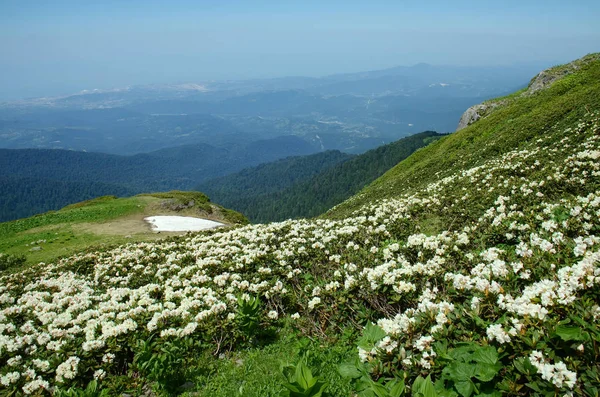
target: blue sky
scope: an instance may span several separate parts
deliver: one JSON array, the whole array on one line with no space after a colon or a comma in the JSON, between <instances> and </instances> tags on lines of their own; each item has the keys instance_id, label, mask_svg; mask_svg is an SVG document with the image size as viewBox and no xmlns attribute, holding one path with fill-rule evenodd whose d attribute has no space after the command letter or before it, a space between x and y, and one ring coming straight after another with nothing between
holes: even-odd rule
<instances>
[{"instance_id":1,"label":"blue sky","mask_svg":"<svg viewBox=\"0 0 600 397\"><path fill-rule=\"evenodd\" d=\"M459 1L351 1L181 1L127 0L94 2L85 0L73 1L0 0L0 100L37 96L66 94L85 89L119 87L136 84L190 82L297 75L313 76L368 70L424 62L441 65L505 65L519 63L549 65L567 61L600 49L600 1Z\"/></svg>"}]
</instances>

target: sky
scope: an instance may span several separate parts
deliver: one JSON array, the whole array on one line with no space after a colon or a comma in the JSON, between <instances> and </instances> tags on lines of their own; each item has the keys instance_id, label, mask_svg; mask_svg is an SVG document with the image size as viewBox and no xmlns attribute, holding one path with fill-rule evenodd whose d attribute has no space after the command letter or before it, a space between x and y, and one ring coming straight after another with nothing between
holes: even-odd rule
<instances>
[{"instance_id":1,"label":"sky","mask_svg":"<svg viewBox=\"0 0 600 397\"><path fill-rule=\"evenodd\" d=\"M526 64L552 65L569 61L600 49L600 1L509 0L489 1L442 0L342 1L263 1L237 0L203 1L107 0L101 1L73 0L0 0L0 101L32 97L64 95L87 89L106 89L142 84L158 84L291 76L315 76L380 69L423 62L438 65L480 66Z\"/></svg>"}]
</instances>

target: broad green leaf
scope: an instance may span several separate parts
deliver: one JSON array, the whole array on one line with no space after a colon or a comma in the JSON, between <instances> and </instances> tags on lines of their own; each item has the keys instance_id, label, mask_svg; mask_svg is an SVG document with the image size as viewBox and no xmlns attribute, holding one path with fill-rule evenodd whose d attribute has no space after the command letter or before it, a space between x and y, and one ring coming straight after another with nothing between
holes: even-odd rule
<instances>
[{"instance_id":1,"label":"broad green leaf","mask_svg":"<svg viewBox=\"0 0 600 397\"><path fill-rule=\"evenodd\" d=\"M437 394L434 388L433 382L431 381L431 377L429 376L425 379L419 376L414 382L412 388L412 397L437 397Z\"/></svg>"},{"instance_id":2,"label":"broad green leaf","mask_svg":"<svg viewBox=\"0 0 600 397\"><path fill-rule=\"evenodd\" d=\"M537 373L537 369L532 365L528 358L524 357L522 357L513 361L513 363L516 369L523 374L528 375L532 375Z\"/></svg>"},{"instance_id":3,"label":"broad green leaf","mask_svg":"<svg viewBox=\"0 0 600 397\"><path fill-rule=\"evenodd\" d=\"M295 383L284 383L284 387L285 387L290 391L295 393L299 393L303 390L298 383L294 382Z\"/></svg>"},{"instance_id":4,"label":"broad green leaf","mask_svg":"<svg viewBox=\"0 0 600 397\"><path fill-rule=\"evenodd\" d=\"M472 354L476 347L475 345L470 343L465 345L454 348L448 351L449 356L453 359L459 361L467 362L471 360Z\"/></svg>"},{"instance_id":5,"label":"broad green leaf","mask_svg":"<svg viewBox=\"0 0 600 397\"><path fill-rule=\"evenodd\" d=\"M537 382L532 382L530 383L526 383L526 387L527 386L533 390L538 392L541 393L542 391L538 385L537 386Z\"/></svg>"},{"instance_id":6,"label":"broad green leaf","mask_svg":"<svg viewBox=\"0 0 600 397\"><path fill-rule=\"evenodd\" d=\"M498 354L495 348L491 346L487 346L485 347L481 347L476 350L472 355L472 359L480 363L492 364L496 364L498 361Z\"/></svg>"},{"instance_id":7,"label":"broad green leaf","mask_svg":"<svg viewBox=\"0 0 600 397\"><path fill-rule=\"evenodd\" d=\"M328 385L328 383L320 381L318 381L308 390L303 394L309 397L321 397L323 393Z\"/></svg>"},{"instance_id":8,"label":"broad green leaf","mask_svg":"<svg viewBox=\"0 0 600 397\"><path fill-rule=\"evenodd\" d=\"M377 397L388 397L388 390L382 385L376 382L372 382L370 386L370 388L374 393Z\"/></svg>"},{"instance_id":9,"label":"broad green leaf","mask_svg":"<svg viewBox=\"0 0 600 397\"><path fill-rule=\"evenodd\" d=\"M405 385L404 381L399 379L396 379L392 381L387 385L389 389L389 397L401 397L403 394L405 389Z\"/></svg>"},{"instance_id":10,"label":"broad green leaf","mask_svg":"<svg viewBox=\"0 0 600 397\"><path fill-rule=\"evenodd\" d=\"M359 397L377 397L374 392L370 389L364 389L366 390L359 391L358 394Z\"/></svg>"},{"instance_id":11,"label":"broad green leaf","mask_svg":"<svg viewBox=\"0 0 600 397\"><path fill-rule=\"evenodd\" d=\"M478 379L484 382L491 381L498 373L502 367L502 365L498 363L496 364L488 364L480 363L475 365L475 372L474 376Z\"/></svg>"},{"instance_id":12,"label":"broad green leaf","mask_svg":"<svg viewBox=\"0 0 600 397\"><path fill-rule=\"evenodd\" d=\"M296 381L300 386L306 390L310 388L315 384L315 380L313 378L312 373L309 368L305 365L303 361L302 361L297 364L296 369L295 378L296 376Z\"/></svg>"},{"instance_id":13,"label":"broad green leaf","mask_svg":"<svg viewBox=\"0 0 600 397\"><path fill-rule=\"evenodd\" d=\"M344 363L340 365L339 364L338 371L342 377L354 379L359 378L361 375L361 371L357 368L355 364L348 363Z\"/></svg>"},{"instance_id":14,"label":"broad green leaf","mask_svg":"<svg viewBox=\"0 0 600 397\"><path fill-rule=\"evenodd\" d=\"M475 370L476 366L473 364L462 363L458 362L455 362L443 369L443 371L453 380L456 381L463 381L470 380L475 374Z\"/></svg>"},{"instance_id":15,"label":"broad green leaf","mask_svg":"<svg viewBox=\"0 0 600 397\"><path fill-rule=\"evenodd\" d=\"M469 380L466 380L462 381L455 381L454 386L461 396L466 397L470 397L473 393L475 389L473 383Z\"/></svg>"},{"instance_id":16,"label":"broad green leaf","mask_svg":"<svg viewBox=\"0 0 600 397\"><path fill-rule=\"evenodd\" d=\"M590 337L585 333L583 332L581 328L577 327L561 326L556 327L556 334L564 341L587 341Z\"/></svg>"},{"instance_id":17,"label":"broad green leaf","mask_svg":"<svg viewBox=\"0 0 600 397\"><path fill-rule=\"evenodd\" d=\"M358 346L365 349L371 349L374 344L379 341L386 336L385 331L378 326L372 323L368 323L364 330L361 338L358 343Z\"/></svg>"}]
</instances>

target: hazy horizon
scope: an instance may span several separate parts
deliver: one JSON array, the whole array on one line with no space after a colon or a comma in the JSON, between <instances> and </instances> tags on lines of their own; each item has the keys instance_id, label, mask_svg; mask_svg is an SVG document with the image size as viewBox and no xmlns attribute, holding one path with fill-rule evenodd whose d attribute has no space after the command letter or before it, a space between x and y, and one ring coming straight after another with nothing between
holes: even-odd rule
<instances>
[{"instance_id":1,"label":"hazy horizon","mask_svg":"<svg viewBox=\"0 0 600 397\"><path fill-rule=\"evenodd\" d=\"M7 1L0 4L0 48L3 58L0 68L0 101L32 97L64 95L88 89L107 89L146 84L160 84L298 76L317 77L340 73L358 72L425 63L450 66L552 65L578 58L588 53L600 51L599 4L589 1L566 4L556 1L508 1L498 4L464 1L401 2L379 1L371 2L335 1L324 4L312 1L290 4L265 1L253 2L179 1L167 3L156 1L105 1L101 6L68 0L49 3L34 1Z\"/></svg>"}]
</instances>

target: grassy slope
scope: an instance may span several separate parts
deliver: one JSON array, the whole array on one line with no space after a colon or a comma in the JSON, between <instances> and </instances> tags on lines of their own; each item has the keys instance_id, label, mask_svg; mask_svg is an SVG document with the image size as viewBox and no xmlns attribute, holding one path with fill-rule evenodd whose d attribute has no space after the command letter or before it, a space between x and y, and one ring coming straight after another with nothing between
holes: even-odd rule
<instances>
[{"instance_id":1,"label":"grassy slope","mask_svg":"<svg viewBox=\"0 0 600 397\"><path fill-rule=\"evenodd\" d=\"M400 195L408 191L416 191L427 183L437 181L444 176L498 157L502 153L521 146L525 142L535 143L541 133L575 126L579 117L587 111L586 106L596 111L600 108L600 99L597 94L600 90L600 62L587 66L582 72L564 79L551 88L532 97L514 98L512 102L470 127L417 152L390 171L358 195L329 212L326 216L341 218L364 204L369 204L376 200ZM263 348L257 346L235 352L221 360L198 360L198 373L194 381L198 390L192 395L221 396L276 396L282 391L281 381L277 361L284 360L295 362L298 358L298 349L292 346L295 332L287 327L281 327L279 340ZM336 365L347 357L356 356L356 346L351 340L337 335L332 339L316 338L308 349L311 358L310 367L330 382L329 395L349 396L347 380L341 380L336 373ZM481 214L480 208L459 213L465 218L457 221L453 208L447 211L441 206L433 218L427 216L427 208L415 214L415 218L429 235L436 233L441 229L458 229L457 223L468 222L473 214ZM480 206L486 209L496 199L498 192L491 194L483 189L475 192L466 205ZM342 244L338 251L349 256L342 261L373 262L373 258L366 251L353 254ZM318 268L319 261L311 257L320 278L332 269L325 267L329 262L323 261L323 268ZM458 186L448 188L447 196L459 200L461 194ZM457 325L466 318L460 316L455 318ZM598 189L597 181L589 187L584 189ZM557 198L565 194L557 186ZM416 233L411 227L401 233ZM549 195L553 190L552 186L545 190ZM279 237L275 233L268 238L275 239ZM344 310L353 308L343 303ZM281 233L290 241L294 238ZM473 245L473 253L480 249ZM126 382L133 382L133 378L126 378ZM533 177L545 176L532 173ZM559 140L562 134L555 134ZM181 247L181 253L188 248ZM462 205L461 210L469 210ZM482 241L488 237L481 235ZM464 187L469 181L463 181Z\"/></svg>"},{"instance_id":2,"label":"grassy slope","mask_svg":"<svg viewBox=\"0 0 600 397\"><path fill-rule=\"evenodd\" d=\"M231 223L247 223L241 214L210 203L204 194L196 192L170 192L163 193L145 194L127 198L116 198L112 196L106 196L70 205L58 211L52 211L31 217L8 222L0 223L0 252L8 254L25 255L30 263L46 262L100 245L112 245L126 242L152 240L160 236L152 232L142 219L147 216L173 214L202 216ZM174 200L179 203L186 203L194 199L195 207L181 211L172 211L159 205L166 200ZM41 247L40 251L32 247Z\"/></svg>"},{"instance_id":3,"label":"grassy slope","mask_svg":"<svg viewBox=\"0 0 600 397\"><path fill-rule=\"evenodd\" d=\"M589 110L600 108L600 61L586 66L579 73L557 82L550 88L531 97L518 97L519 92L504 98L511 100L509 104L467 128L444 138L416 152L352 198L323 215L327 218L342 219L364 205L418 189L458 170L477 165L538 138L546 128L554 126L558 128L570 127ZM262 349L257 348L241 351L229 359L216 361L209 373L196 380L200 396L250 396L275 395L282 390L280 373L274 361L279 362L284 357L291 361L298 360L296 351L291 349L285 338L292 332L282 328L282 341ZM313 369L329 382L331 395L348 395L346 379L339 379L336 368L344 356L351 357L356 354L356 345L350 340L334 337L329 344L320 345L313 342L308 349ZM451 226L457 228L457 218L453 211L439 212L415 218L424 234L433 235ZM482 207L490 204L486 200L494 200L496 195L481 191L479 198ZM469 221L469 209L462 208L463 223ZM249 384L257 387L255 392L248 392ZM478 209L472 209L474 214L479 214Z\"/></svg>"},{"instance_id":4,"label":"grassy slope","mask_svg":"<svg viewBox=\"0 0 600 397\"><path fill-rule=\"evenodd\" d=\"M548 88L532 96L510 96L503 98L508 103L467 128L446 137L417 152L397 165L355 196L328 212L323 216L337 219L342 218L367 203L412 191L453 173L458 169L473 167L510 150L517 148L536 138L550 127L568 126L580 118L588 111L583 103L590 109L597 109L600 103L600 61L582 65L580 72L565 77Z\"/></svg>"}]
</instances>

